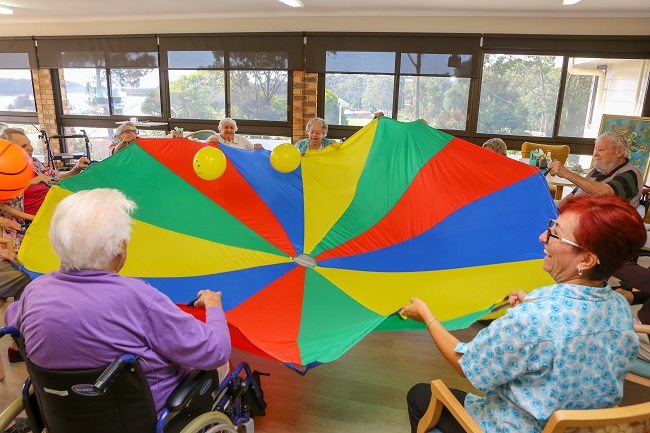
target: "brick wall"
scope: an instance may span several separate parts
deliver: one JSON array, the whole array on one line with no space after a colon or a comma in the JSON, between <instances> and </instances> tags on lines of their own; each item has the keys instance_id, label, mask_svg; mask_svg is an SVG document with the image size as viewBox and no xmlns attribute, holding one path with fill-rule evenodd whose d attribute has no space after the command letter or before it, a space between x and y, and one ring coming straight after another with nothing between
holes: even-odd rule
<instances>
[{"instance_id":1,"label":"brick wall","mask_svg":"<svg viewBox=\"0 0 650 433\"><path fill-rule=\"evenodd\" d=\"M318 74L314 73L308 73L301 71L293 71L293 143L306 137L305 127L310 118L317 116L317 96Z\"/></svg>"},{"instance_id":2,"label":"brick wall","mask_svg":"<svg viewBox=\"0 0 650 433\"><path fill-rule=\"evenodd\" d=\"M58 130L56 120L55 101L54 101L52 81L49 69L32 70L34 86L35 101L38 114L39 124L42 129L45 129L48 135L53 135L58 134ZM60 152L57 143L52 143L53 147L52 152ZM43 151L46 155L45 143L43 143Z\"/></svg>"}]
</instances>

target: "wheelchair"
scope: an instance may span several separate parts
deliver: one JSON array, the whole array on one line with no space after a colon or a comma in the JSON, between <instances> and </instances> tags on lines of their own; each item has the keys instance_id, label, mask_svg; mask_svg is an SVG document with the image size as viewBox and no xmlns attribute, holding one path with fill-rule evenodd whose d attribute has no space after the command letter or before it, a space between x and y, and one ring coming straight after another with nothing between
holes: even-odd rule
<instances>
[{"instance_id":1,"label":"wheelchair","mask_svg":"<svg viewBox=\"0 0 650 433\"><path fill-rule=\"evenodd\" d=\"M33 433L45 432L106 433L112 432L135 433L153 432L160 433L254 433L253 416L265 415L265 404L258 371L252 372L248 364L242 361L220 384L216 371L192 370L177 386L167 400L164 410L157 417L151 392L138 357L128 354L118 357L108 367L83 370L46 370L32 363L26 355L22 339L17 328L5 327L0 329L0 336L11 335L20 347L29 375L22 389L22 395L0 414L0 433L4 431L24 410Z\"/></svg>"}]
</instances>

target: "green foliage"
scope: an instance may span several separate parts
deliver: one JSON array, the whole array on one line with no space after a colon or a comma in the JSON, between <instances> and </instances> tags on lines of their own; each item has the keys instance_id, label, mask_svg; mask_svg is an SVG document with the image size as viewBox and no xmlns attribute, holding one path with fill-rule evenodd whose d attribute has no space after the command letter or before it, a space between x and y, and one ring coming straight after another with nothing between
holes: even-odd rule
<instances>
[{"instance_id":1,"label":"green foliage","mask_svg":"<svg viewBox=\"0 0 650 433\"><path fill-rule=\"evenodd\" d=\"M477 132L501 135L517 135L552 136L561 74L561 69L555 67L555 57L548 56L487 55L483 72L483 79L481 87L480 109Z\"/></svg>"},{"instance_id":2,"label":"green foliage","mask_svg":"<svg viewBox=\"0 0 650 433\"><path fill-rule=\"evenodd\" d=\"M10 103L7 107L8 110L23 111L35 111L35 104L32 98L31 94L24 94L16 97L12 103Z\"/></svg>"},{"instance_id":3,"label":"green foliage","mask_svg":"<svg viewBox=\"0 0 650 433\"><path fill-rule=\"evenodd\" d=\"M224 75L222 71L204 70L200 70L182 76L170 83L170 100L172 117L176 118L199 119L215 119L225 116L225 108Z\"/></svg>"},{"instance_id":4,"label":"green foliage","mask_svg":"<svg viewBox=\"0 0 650 433\"><path fill-rule=\"evenodd\" d=\"M160 92L157 88L153 88L148 91L146 97L141 106L141 110L144 114L152 116L159 116L161 113L161 99Z\"/></svg>"},{"instance_id":5,"label":"green foliage","mask_svg":"<svg viewBox=\"0 0 650 433\"><path fill-rule=\"evenodd\" d=\"M339 111L338 102L339 96L327 88L325 91L325 115L324 119L328 125L335 124L348 125L349 123L348 119L344 111ZM342 117L339 123L339 115Z\"/></svg>"},{"instance_id":6,"label":"green foliage","mask_svg":"<svg viewBox=\"0 0 650 433\"><path fill-rule=\"evenodd\" d=\"M288 113L287 92L287 72L276 70L251 70L249 71L234 71L230 72L231 82L231 101L232 115L237 118L263 120L286 121Z\"/></svg>"}]
</instances>

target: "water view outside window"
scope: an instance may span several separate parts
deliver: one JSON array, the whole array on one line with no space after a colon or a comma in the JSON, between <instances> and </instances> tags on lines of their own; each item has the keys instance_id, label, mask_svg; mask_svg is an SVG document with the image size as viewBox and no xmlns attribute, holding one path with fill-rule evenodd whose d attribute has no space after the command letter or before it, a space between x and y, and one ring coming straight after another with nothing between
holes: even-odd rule
<instances>
[{"instance_id":1,"label":"water view outside window","mask_svg":"<svg viewBox=\"0 0 650 433\"><path fill-rule=\"evenodd\" d=\"M225 117L225 86L224 71L220 70L169 70L169 88L171 111L171 117L181 119L209 119L214 120Z\"/></svg>"},{"instance_id":2,"label":"water view outside window","mask_svg":"<svg viewBox=\"0 0 650 433\"><path fill-rule=\"evenodd\" d=\"M95 116L109 116L109 109L106 70L101 68L66 68L61 70L62 72L60 78L64 114Z\"/></svg>"},{"instance_id":3,"label":"water view outside window","mask_svg":"<svg viewBox=\"0 0 650 433\"><path fill-rule=\"evenodd\" d=\"M538 137L552 137L560 84L562 58L550 56L486 54L483 69L477 132L493 135L518 135Z\"/></svg>"},{"instance_id":4,"label":"water view outside window","mask_svg":"<svg viewBox=\"0 0 650 433\"><path fill-rule=\"evenodd\" d=\"M160 78L158 69L140 69L136 68L120 69L115 68L110 70L111 82L111 93L113 114L118 115L141 116L143 115L161 117L161 109Z\"/></svg>"},{"instance_id":5,"label":"water view outside window","mask_svg":"<svg viewBox=\"0 0 650 433\"><path fill-rule=\"evenodd\" d=\"M0 69L0 111L36 112L36 108L34 100L33 87L31 71L28 69L4 70Z\"/></svg>"}]
</instances>

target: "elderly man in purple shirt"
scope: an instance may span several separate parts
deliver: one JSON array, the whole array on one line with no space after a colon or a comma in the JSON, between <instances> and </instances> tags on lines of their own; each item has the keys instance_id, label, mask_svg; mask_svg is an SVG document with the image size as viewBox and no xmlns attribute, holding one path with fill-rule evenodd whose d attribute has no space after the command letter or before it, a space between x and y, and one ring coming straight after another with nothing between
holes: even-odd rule
<instances>
[{"instance_id":1,"label":"elderly man in purple shirt","mask_svg":"<svg viewBox=\"0 0 650 433\"><path fill-rule=\"evenodd\" d=\"M130 353L141 358L144 371L152 392L157 413L163 409L166 399L179 381L193 368L205 370L216 369L227 365L231 352L229 333L221 303L221 293L208 290L199 291L196 306L206 306L206 324L183 312L166 296L142 280L118 275L125 262L130 234L131 214L137 206L119 191L112 189L95 189L74 194L59 202L51 221L50 240L61 262L61 269L39 277L28 285L21 299L8 307L5 318L7 324L18 328L25 338L26 352L32 362L46 369L81 369L105 366L124 353Z\"/></svg>"}]
</instances>

